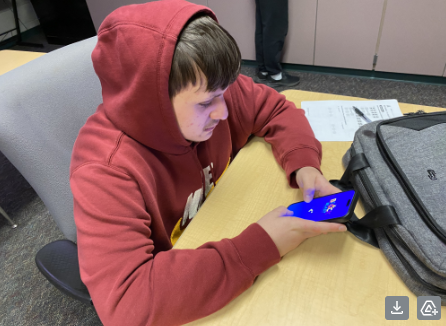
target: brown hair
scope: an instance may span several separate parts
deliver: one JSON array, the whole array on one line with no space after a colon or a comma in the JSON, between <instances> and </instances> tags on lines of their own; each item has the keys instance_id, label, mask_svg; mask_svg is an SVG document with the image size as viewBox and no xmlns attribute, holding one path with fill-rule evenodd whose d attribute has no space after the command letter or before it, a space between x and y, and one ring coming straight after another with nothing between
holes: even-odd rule
<instances>
[{"instance_id":1,"label":"brown hair","mask_svg":"<svg viewBox=\"0 0 446 326\"><path fill-rule=\"evenodd\" d=\"M218 89L224 89L235 81L240 72L241 56L240 51L235 41L231 35L213 19L208 16L201 15L193 17L187 24L179 36L173 57L169 79L169 96L171 99L190 84L194 85L198 82L207 82L206 91L214 91ZM205 80L202 80L201 76L205 76Z\"/></svg>"}]
</instances>

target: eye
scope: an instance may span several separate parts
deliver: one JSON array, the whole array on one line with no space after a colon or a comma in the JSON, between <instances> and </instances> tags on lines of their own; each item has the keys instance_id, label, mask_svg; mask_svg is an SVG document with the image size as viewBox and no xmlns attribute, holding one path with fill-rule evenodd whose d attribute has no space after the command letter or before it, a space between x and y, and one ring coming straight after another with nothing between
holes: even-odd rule
<instances>
[{"instance_id":1,"label":"eye","mask_svg":"<svg viewBox=\"0 0 446 326\"><path fill-rule=\"evenodd\" d=\"M205 103L200 103L199 105L204 108L208 108L212 103L212 101Z\"/></svg>"}]
</instances>

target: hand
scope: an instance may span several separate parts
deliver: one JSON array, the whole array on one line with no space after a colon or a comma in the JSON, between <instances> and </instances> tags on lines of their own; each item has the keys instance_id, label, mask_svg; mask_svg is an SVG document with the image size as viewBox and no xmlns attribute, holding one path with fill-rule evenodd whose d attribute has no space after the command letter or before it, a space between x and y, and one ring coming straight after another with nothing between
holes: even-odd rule
<instances>
[{"instance_id":1,"label":"hand","mask_svg":"<svg viewBox=\"0 0 446 326\"><path fill-rule=\"evenodd\" d=\"M261 218L257 223L266 231L276 245L279 251L281 257L301 244L305 239L330 232L341 232L346 231L346 226L342 224L323 222L316 222L302 219L292 216L293 212L282 206L275 209Z\"/></svg>"},{"instance_id":2,"label":"hand","mask_svg":"<svg viewBox=\"0 0 446 326\"><path fill-rule=\"evenodd\" d=\"M303 193L303 198L305 202L309 202L315 197L325 196L331 194L340 192L340 190L329 183L327 179L315 168L311 167L304 167L296 171L296 181L299 187Z\"/></svg>"}]
</instances>

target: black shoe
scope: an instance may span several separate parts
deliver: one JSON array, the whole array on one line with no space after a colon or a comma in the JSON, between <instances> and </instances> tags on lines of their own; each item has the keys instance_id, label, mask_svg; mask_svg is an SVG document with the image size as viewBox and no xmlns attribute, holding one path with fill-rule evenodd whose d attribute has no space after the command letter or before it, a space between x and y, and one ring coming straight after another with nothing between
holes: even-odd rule
<instances>
[{"instance_id":1,"label":"black shoe","mask_svg":"<svg viewBox=\"0 0 446 326\"><path fill-rule=\"evenodd\" d=\"M261 83L266 84L267 80L267 76L269 75L265 75L258 71L256 75L256 76L253 77L253 81L256 83Z\"/></svg>"},{"instance_id":2,"label":"black shoe","mask_svg":"<svg viewBox=\"0 0 446 326\"><path fill-rule=\"evenodd\" d=\"M282 72L282 79L278 80L273 79L269 74L267 77L267 85L271 87L280 87L278 86L292 87L298 85L300 81L300 78L296 76L290 75L286 73Z\"/></svg>"}]
</instances>

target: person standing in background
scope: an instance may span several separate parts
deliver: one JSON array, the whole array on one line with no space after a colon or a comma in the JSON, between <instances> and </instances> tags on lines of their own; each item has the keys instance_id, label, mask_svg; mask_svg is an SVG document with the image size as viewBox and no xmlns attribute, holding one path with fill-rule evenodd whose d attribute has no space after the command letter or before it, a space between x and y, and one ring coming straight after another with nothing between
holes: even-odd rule
<instances>
[{"instance_id":1,"label":"person standing in background","mask_svg":"<svg viewBox=\"0 0 446 326\"><path fill-rule=\"evenodd\" d=\"M288 0L256 0L256 22L255 39L256 59L258 66L258 70L257 75L253 78L256 83L262 83L272 87L279 86L286 86L291 87L299 84L300 78L283 72L280 62L285 39L288 31Z\"/></svg>"}]
</instances>

